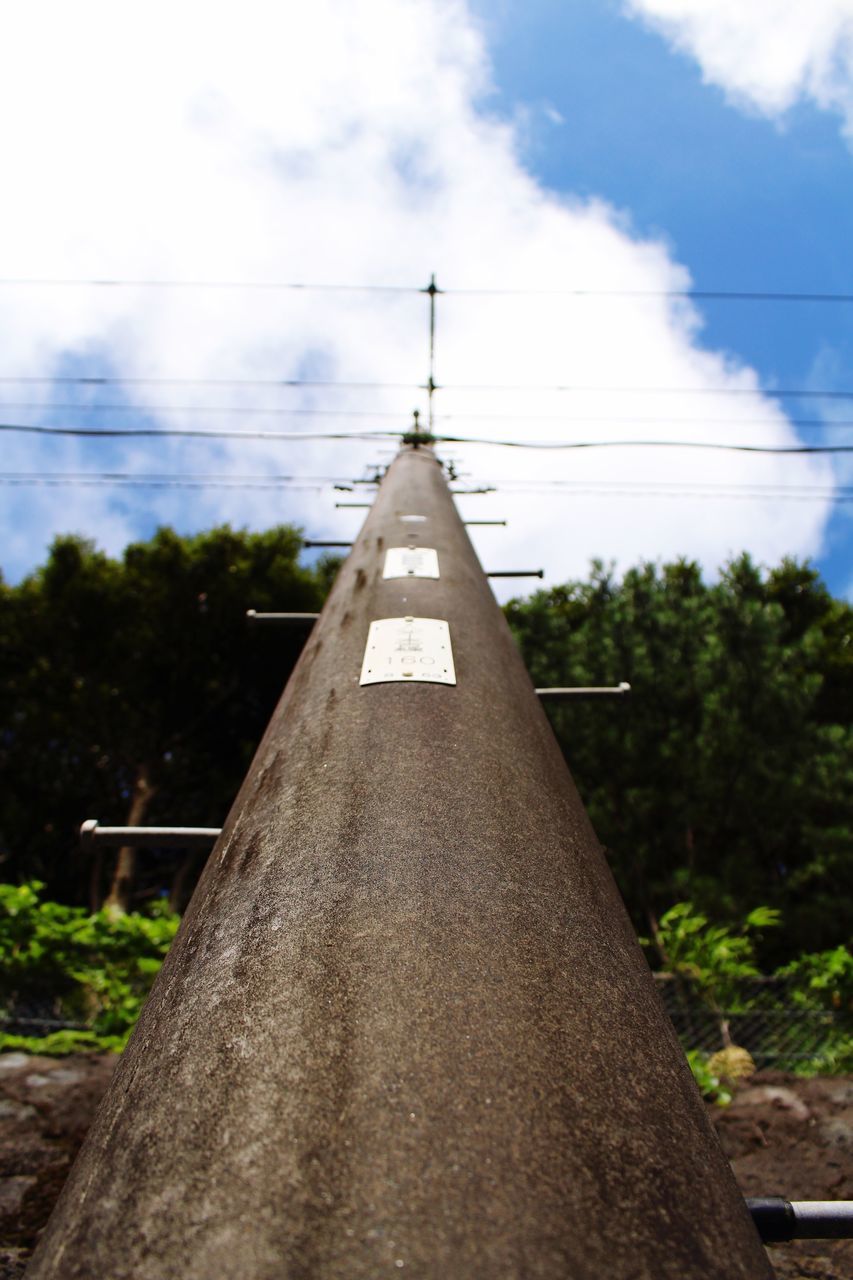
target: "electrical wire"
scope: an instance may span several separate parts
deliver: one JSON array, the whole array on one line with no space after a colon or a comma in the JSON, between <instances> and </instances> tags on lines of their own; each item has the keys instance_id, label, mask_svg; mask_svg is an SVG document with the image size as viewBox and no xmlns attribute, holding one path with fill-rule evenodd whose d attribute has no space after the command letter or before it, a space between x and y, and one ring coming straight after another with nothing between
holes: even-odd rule
<instances>
[{"instance_id":1,"label":"electrical wire","mask_svg":"<svg viewBox=\"0 0 853 1280\"><path fill-rule=\"evenodd\" d=\"M403 433L378 431L322 432L243 431L224 429L134 427L118 428L56 427L52 426L0 423L0 432L12 432L43 435L53 435L95 438L178 437L267 440L398 440Z\"/></svg>"},{"instance_id":2,"label":"electrical wire","mask_svg":"<svg viewBox=\"0 0 853 1280\"><path fill-rule=\"evenodd\" d=\"M853 495L853 486L797 484L769 484L757 482L736 483L699 480L694 482L682 480L669 481L657 479L637 481L588 478L582 479L545 478L533 479L502 481L499 487L501 492L510 494L519 491L532 492L535 485L537 491L545 491L553 489L570 491L577 487L587 487L593 484L597 489L611 487L622 489L629 488L644 491L650 483L657 489L683 489L736 490L764 493L806 493L818 496L831 496L837 493Z\"/></svg>"},{"instance_id":3,"label":"electrical wire","mask_svg":"<svg viewBox=\"0 0 853 1280\"><path fill-rule=\"evenodd\" d=\"M0 432L99 438L177 437L258 440L398 440L406 433L390 431L318 432L243 431L225 429L132 427L121 428L58 427L27 424L0 423ZM683 448L773 454L829 454L853 452L853 445L820 445L770 446L713 442L651 440L550 442L538 441L511 441L487 438L446 435L434 435L436 442L520 449L551 450L574 450L600 448Z\"/></svg>"},{"instance_id":4,"label":"electrical wire","mask_svg":"<svg viewBox=\"0 0 853 1280\"><path fill-rule=\"evenodd\" d=\"M183 489L220 489L237 491L270 490L281 492L301 491L319 493L326 487L319 484L301 484L285 485L280 483L263 481L255 482L244 481L234 482L206 480L196 481L181 479L170 480L138 479L68 478L59 476L53 477L7 477L0 474L0 486L17 487L29 486L42 487L136 488Z\"/></svg>"},{"instance_id":5,"label":"electrical wire","mask_svg":"<svg viewBox=\"0 0 853 1280\"><path fill-rule=\"evenodd\" d=\"M558 450L574 450L600 448L676 448L744 452L766 454L829 454L853 452L853 445L826 445L768 446L717 442L650 440L557 442L508 441L504 440L444 435L435 435L437 441L462 444L476 444L515 449Z\"/></svg>"},{"instance_id":6,"label":"electrical wire","mask_svg":"<svg viewBox=\"0 0 853 1280\"><path fill-rule=\"evenodd\" d=\"M9 277L0 279L0 287L97 288L161 289L166 290L222 290L320 292L340 292L419 295L432 293L453 297L499 297L634 298L671 298L697 300L758 301L809 303L853 303L853 293L755 290L721 290L691 289L669 290L579 288L564 289L483 287L465 288L384 284L332 283L250 280L200 280L105 278L61 278Z\"/></svg>"},{"instance_id":7,"label":"electrical wire","mask_svg":"<svg viewBox=\"0 0 853 1280\"><path fill-rule=\"evenodd\" d=\"M142 406L112 403L91 404L47 401L8 401L0 404L0 410L32 410L42 412L94 412L133 413L146 415L168 413L200 413L220 415L249 416L392 419L398 421L407 414L385 410L361 410L305 407L287 408L229 405L176 405L156 404ZM787 418L782 422L765 419L674 417L620 415L603 417L554 415L485 413L451 413L435 415L435 422L487 421L516 422L551 422L577 426L644 424L648 425L675 424L702 426L752 426L775 427L787 425L812 429L840 429L853 427L853 420L795 419Z\"/></svg>"},{"instance_id":8,"label":"electrical wire","mask_svg":"<svg viewBox=\"0 0 853 1280\"><path fill-rule=\"evenodd\" d=\"M348 486L357 483L350 478L330 475L283 474L279 473L250 474L227 472L180 472L176 473L109 471L6 471L0 472L0 478L11 480L22 479L44 480L67 479L71 482L84 479L95 479L115 481L202 481L257 482L286 484L291 482Z\"/></svg>"},{"instance_id":9,"label":"electrical wire","mask_svg":"<svg viewBox=\"0 0 853 1280\"><path fill-rule=\"evenodd\" d=\"M435 422L464 421L551 422L574 426L619 425L646 425L653 426L667 424L706 426L755 426L776 427L793 426L809 428L853 428L853 420L800 419L786 417L782 420L760 419L689 417L641 417L625 415L604 417L586 416L574 417L562 415L513 415L478 413L474 414L437 414Z\"/></svg>"},{"instance_id":10,"label":"electrical wire","mask_svg":"<svg viewBox=\"0 0 853 1280\"><path fill-rule=\"evenodd\" d=\"M114 288L180 290L220 290L383 293L388 294L421 294L429 292L426 287L401 285L369 284L306 283L282 281L265 281L146 279L112 278L62 278L10 277L0 279L0 287Z\"/></svg>"},{"instance_id":11,"label":"electrical wire","mask_svg":"<svg viewBox=\"0 0 853 1280\"><path fill-rule=\"evenodd\" d=\"M279 388L324 388L390 390L426 390L425 384L413 383L390 383L374 381L354 381L304 378L292 379L202 378L178 377L131 377L104 375L78 375L34 376L2 375L0 379L0 384L41 385L122 386L149 386L153 385L172 386L234 386Z\"/></svg>"},{"instance_id":12,"label":"electrical wire","mask_svg":"<svg viewBox=\"0 0 853 1280\"><path fill-rule=\"evenodd\" d=\"M553 385L537 384L452 384L436 384L436 390L449 391L504 392L531 391L555 393L566 393L682 395L713 395L746 396L773 398L812 398L853 399L853 390L753 388L671 387L584 385L557 384Z\"/></svg>"},{"instance_id":13,"label":"electrical wire","mask_svg":"<svg viewBox=\"0 0 853 1280\"><path fill-rule=\"evenodd\" d=\"M258 416L294 417L309 416L313 417L380 418L399 420L407 415L401 412L316 408L267 408L252 406L167 405L91 404L60 402L30 402L0 402L0 411L30 409L42 412L100 412L133 413L149 416L160 413L195 413Z\"/></svg>"},{"instance_id":14,"label":"electrical wire","mask_svg":"<svg viewBox=\"0 0 853 1280\"><path fill-rule=\"evenodd\" d=\"M561 490L541 487L551 482L535 482L531 485L500 486L509 494L560 497L596 497L733 499L746 500L819 501L835 505L853 503L853 488L823 489L818 486L715 485L703 482L692 483L662 482L577 481ZM333 477L204 474L84 473L0 472L0 486L178 489L219 489L236 491L321 492L333 482Z\"/></svg>"},{"instance_id":15,"label":"electrical wire","mask_svg":"<svg viewBox=\"0 0 853 1280\"><path fill-rule=\"evenodd\" d=\"M853 503L853 494L786 494L782 493L760 494L733 492L707 492L700 490L686 490L682 492L663 490L652 487L645 490L635 489L587 488L578 489L572 493L571 497L586 497L655 498L679 498L683 499L756 501L761 500L804 502L823 502L833 505L843 505ZM538 489L517 489L515 493L552 497L562 496L555 492L546 493Z\"/></svg>"},{"instance_id":16,"label":"electrical wire","mask_svg":"<svg viewBox=\"0 0 853 1280\"><path fill-rule=\"evenodd\" d=\"M428 387L426 383L410 382L353 381L303 378L281 379L159 377L130 377L106 375L58 375L54 376L0 375L0 384L33 385L71 385L91 387L116 386L200 386L288 388L331 388L351 390L387 390L426 391ZM853 390L766 388L617 386L573 384L490 384L436 383L433 389L437 391L469 392L523 392L619 394L746 396L773 398L810 398L853 399Z\"/></svg>"},{"instance_id":17,"label":"electrical wire","mask_svg":"<svg viewBox=\"0 0 853 1280\"><path fill-rule=\"evenodd\" d=\"M683 290L572 289L514 289L464 288L460 289L440 289L436 291L450 296L523 297L619 298L668 298L698 300L794 302L799 303L853 303L853 294L828 292L712 290L689 289Z\"/></svg>"}]
</instances>

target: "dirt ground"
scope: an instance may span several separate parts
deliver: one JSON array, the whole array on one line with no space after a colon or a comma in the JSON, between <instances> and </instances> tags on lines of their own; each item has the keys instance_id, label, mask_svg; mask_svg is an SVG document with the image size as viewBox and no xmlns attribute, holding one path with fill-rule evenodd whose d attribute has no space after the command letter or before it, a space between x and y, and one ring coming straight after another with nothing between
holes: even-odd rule
<instances>
[{"instance_id":1,"label":"dirt ground","mask_svg":"<svg viewBox=\"0 0 853 1280\"><path fill-rule=\"evenodd\" d=\"M81 1055L55 1060L12 1053L0 1055L0 1280L18 1280L55 1201L117 1060L111 1055ZM781 1194L790 1199L853 1199L853 1077L804 1080L768 1070L740 1086L730 1107L708 1109L744 1195ZM820 1242L779 1245L768 1250L779 1280L853 1280L853 1241Z\"/></svg>"}]
</instances>

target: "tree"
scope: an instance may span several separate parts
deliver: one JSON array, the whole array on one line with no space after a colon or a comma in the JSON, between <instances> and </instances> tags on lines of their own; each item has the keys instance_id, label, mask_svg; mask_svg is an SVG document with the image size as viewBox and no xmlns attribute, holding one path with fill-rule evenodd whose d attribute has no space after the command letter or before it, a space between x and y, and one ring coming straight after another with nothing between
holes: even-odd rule
<instances>
[{"instance_id":1,"label":"tree","mask_svg":"<svg viewBox=\"0 0 853 1280\"><path fill-rule=\"evenodd\" d=\"M99 859L92 860L86 878L75 835L81 819L90 816L118 824L164 823L220 826L305 637L304 632L246 627L246 608L316 611L327 588L328 568L308 569L297 564L302 539L295 529L283 527L261 534L240 533L224 527L189 538L163 528L149 541L128 546L121 560L113 560L79 538L58 538L44 567L16 587L3 586L0 601L0 724L0 759L7 785L0 803L0 840L7 878L45 880L52 896L79 901L87 878L91 908L99 906L105 886ZM110 891L110 901L125 909L133 895L136 878L133 851L121 851ZM182 866L162 853L149 857L140 892L148 896L176 879Z\"/></svg>"},{"instance_id":2,"label":"tree","mask_svg":"<svg viewBox=\"0 0 853 1280\"><path fill-rule=\"evenodd\" d=\"M656 917L672 902L688 896L714 919L738 920L759 900L783 912L786 928L764 939L761 955L767 964L846 940L853 927L852 836L848 801L853 761L849 714L853 692L853 609L830 596L813 569L790 561L764 575L744 556L727 565L717 584L704 584L698 566L685 561L630 570L620 583L598 563L589 583L571 583L508 605L508 616L537 684L609 684L628 679L634 691L628 705L566 703L548 712L639 930L654 932Z\"/></svg>"}]
</instances>

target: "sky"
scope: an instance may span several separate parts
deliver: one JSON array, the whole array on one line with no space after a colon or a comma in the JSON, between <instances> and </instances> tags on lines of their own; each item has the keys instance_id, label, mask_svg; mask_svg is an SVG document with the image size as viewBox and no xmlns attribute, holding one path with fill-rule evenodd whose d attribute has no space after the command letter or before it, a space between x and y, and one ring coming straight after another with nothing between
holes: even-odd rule
<instances>
[{"instance_id":1,"label":"sky","mask_svg":"<svg viewBox=\"0 0 853 1280\"><path fill-rule=\"evenodd\" d=\"M496 491L458 498L464 519L507 519L507 528L471 530L485 568L542 567L550 584L585 575L593 557L625 569L642 560L698 559L709 578L744 549L768 567L789 555L813 560L835 593L852 596L853 454L777 452L853 445L853 302L704 297L704 293L852 295L853 0L363 0L108 3L43 1L5 14L0 92L0 567L9 582L35 569L57 533L82 533L113 555L165 522L186 533L224 523L256 529L293 521L311 538L352 538L365 512L335 507L370 491L334 489L371 475L390 458L415 409L428 421L429 278L436 277L434 432L467 439L438 445L469 487Z\"/></svg>"}]
</instances>

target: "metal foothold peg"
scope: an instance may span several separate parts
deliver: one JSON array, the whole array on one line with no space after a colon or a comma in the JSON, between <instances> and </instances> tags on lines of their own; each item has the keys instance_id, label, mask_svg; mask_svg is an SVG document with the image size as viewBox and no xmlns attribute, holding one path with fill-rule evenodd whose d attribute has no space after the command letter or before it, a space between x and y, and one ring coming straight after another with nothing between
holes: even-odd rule
<instances>
[{"instance_id":1,"label":"metal foothold peg","mask_svg":"<svg viewBox=\"0 0 853 1280\"><path fill-rule=\"evenodd\" d=\"M535 692L540 698L567 699L573 698L580 699L593 699L607 697L614 698L630 696L632 686L627 682L622 682L616 687L564 687L536 688Z\"/></svg>"},{"instance_id":2,"label":"metal foothold peg","mask_svg":"<svg viewBox=\"0 0 853 1280\"><path fill-rule=\"evenodd\" d=\"M486 576L491 578L494 577L535 577L540 579L544 578L544 569L536 570L521 570L517 571L513 570L487 571Z\"/></svg>"},{"instance_id":3,"label":"metal foothold peg","mask_svg":"<svg viewBox=\"0 0 853 1280\"><path fill-rule=\"evenodd\" d=\"M762 1241L766 1243L777 1243L800 1239L853 1239L853 1201L789 1201L779 1196L747 1198L746 1203Z\"/></svg>"},{"instance_id":4,"label":"metal foothold peg","mask_svg":"<svg viewBox=\"0 0 853 1280\"><path fill-rule=\"evenodd\" d=\"M247 622L251 625L268 622L295 625L312 625L320 617L319 613L307 612L259 612L250 608L246 613Z\"/></svg>"},{"instance_id":5,"label":"metal foothold peg","mask_svg":"<svg viewBox=\"0 0 853 1280\"><path fill-rule=\"evenodd\" d=\"M107 846L124 847L137 847L147 845L177 848L193 847L208 848L213 845L221 833L221 828L179 827L101 827L95 818L82 822L80 829L80 846L85 849L92 849L96 842Z\"/></svg>"},{"instance_id":6,"label":"metal foothold peg","mask_svg":"<svg viewBox=\"0 0 853 1280\"><path fill-rule=\"evenodd\" d=\"M93 846L98 825L98 819L85 820L81 825L79 833L80 845L82 849L88 849Z\"/></svg>"}]
</instances>

